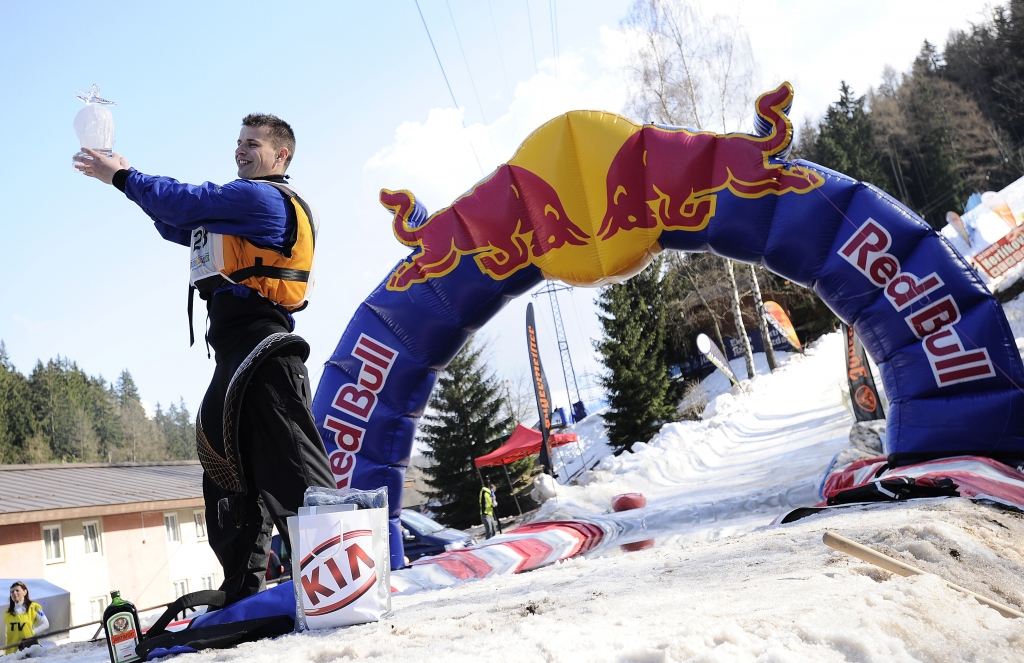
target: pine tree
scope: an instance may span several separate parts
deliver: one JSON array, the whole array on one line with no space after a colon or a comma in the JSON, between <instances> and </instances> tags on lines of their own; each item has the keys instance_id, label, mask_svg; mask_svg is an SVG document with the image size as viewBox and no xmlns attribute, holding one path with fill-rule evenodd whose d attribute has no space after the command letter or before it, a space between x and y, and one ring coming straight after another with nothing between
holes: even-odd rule
<instances>
[{"instance_id":1,"label":"pine tree","mask_svg":"<svg viewBox=\"0 0 1024 663\"><path fill-rule=\"evenodd\" d=\"M887 191L893 188L889 177L884 168L874 140L873 128L865 107L866 96L856 97L845 81L840 85L840 99L829 106L824 119L818 129L817 142L814 152L820 164L858 180L868 182Z\"/></svg>"},{"instance_id":2,"label":"pine tree","mask_svg":"<svg viewBox=\"0 0 1024 663\"><path fill-rule=\"evenodd\" d=\"M661 273L662 261L660 257L639 274L624 282L603 288L598 299L604 337L594 344L608 373L601 381L606 391L610 407L604 416L610 443L618 453L631 449L635 442L648 440L656 434L662 424L674 417L675 405L667 368L665 323L666 299Z\"/></svg>"},{"instance_id":3,"label":"pine tree","mask_svg":"<svg viewBox=\"0 0 1024 663\"><path fill-rule=\"evenodd\" d=\"M174 460L192 460L197 459L195 440L195 428L183 399L177 405L172 403L165 414L159 403L155 407L154 422L166 441L167 458Z\"/></svg>"},{"instance_id":4,"label":"pine tree","mask_svg":"<svg viewBox=\"0 0 1024 663\"><path fill-rule=\"evenodd\" d=\"M511 431L512 420L499 383L488 371L481 358L483 350L470 341L440 375L430 401L427 413L419 428L420 438L429 449L423 454L432 464L425 469L428 497L442 503L435 509L439 521L452 527L463 528L480 524L478 498L484 476L474 465L473 460L499 447ZM521 489L533 463L520 463L508 467L517 489ZM504 499L499 494L499 504L506 507L512 498Z\"/></svg>"},{"instance_id":5,"label":"pine tree","mask_svg":"<svg viewBox=\"0 0 1024 663\"><path fill-rule=\"evenodd\" d=\"M122 439L124 460L135 462L139 459L139 444L142 433L142 422L145 418L138 391L133 379L128 370L124 369L120 375L117 382L113 387L113 394L116 399L123 435Z\"/></svg>"},{"instance_id":6,"label":"pine tree","mask_svg":"<svg viewBox=\"0 0 1024 663\"><path fill-rule=\"evenodd\" d=\"M947 67L935 45L925 42L910 71L898 80L894 71L886 70L883 84L872 98L871 122L875 129L876 142L885 158L889 172L894 173L898 197L936 228L944 227L947 210L962 210L962 204L971 192L999 188L1017 177L1020 170L1006 132L991 123L979 106L978 101L947 78ZM962 70L964 63L959 61L957 70Z\"/></svg>"},{"instance_id":7,"label":"pine tree","mask_svg":"<svg viewBox=\"0 0 1024 663\"><path fill-rule=\"evenodd\" d=\"M116 383L108 383L101 377L91 377L69 359L58 357L45 363L38 361L28 378L19 373L11 363L4 344L0 340L0 463L91 462L114 462L195 458L194 427L183 401L158 415L164 425L146 417L137 387L128 370L123 371Z\"/></svg>"},{"instance_id":8,"label":"pine tree","mask_svg":"<svg viewBox=\"0 0 1024 663\"><path fill-rule=\"evenodd\" d=\"M8 464L25 462L26 446L34 431L29 388L27 381L14 367L10 360L4 343L0 340L0 464Z\"/></svg>"},{"instance_id":9,"label":"pine tree","mask_svg":"<svg viewBox=\"0 0 1024 663\"><path fill-rule=\"evenodd\" d=\"M35 418L40 424L39 432L46 438L52 457L67 462L87 462L99 460L99 452L102 442L90 415L97 400L105 399L103 381L89 376L70 360L58 356L56 360L50 360L45 365L38 361L29 379L29 384Z\"/></svg>"},{"instance_id":10,"label":"pine tree","mask_svg":"<svg viewBox=\"0 0 1024 663\"><path fill-rule=\"evenodd\" d=\"M945 66L941 75L967 93L991 127L993 140L999 153L999 168L990 173L989 189L998 190L1024 174L1024 102L1024 43L1024 0L1009 0L1006 6L992 7L989 20L971 26L970 31L956 31L951 34L944 51Z\"/></svg>"}]
</instances>

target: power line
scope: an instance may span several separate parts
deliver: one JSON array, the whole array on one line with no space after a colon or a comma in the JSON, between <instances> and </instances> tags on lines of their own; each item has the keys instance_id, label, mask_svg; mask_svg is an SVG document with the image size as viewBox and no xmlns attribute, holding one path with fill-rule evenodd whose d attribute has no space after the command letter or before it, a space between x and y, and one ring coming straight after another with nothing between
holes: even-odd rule
<instances>
[{"instance_id":1,"label":"power line","mask_svg":"<svg viewBox=\"0 0 1024 663\"><path fill-rule=\"evenodd\" d=\"M458 44L466 67L480 112L485 125L488 124L471 71L459 34L448 0L445 0L448 11L457 39Z\"/></svg>"},{"instance_id":2,"label":"power line","mask_svg":"<svg viewBox=\"0 0 1024 663\"><path fill-rule=\"evenodd\" d=\"M534 36L532 26L532 18L530 10L530 0L526 0L526 5L528 17L528 22L531 39L531 48L533 56L535 67L535 74L538 73L537 59L536 54L536 50L534 40Z\"/></svg>"},{"instance_id":3,"label":"power line","mask_svg":"<svg viewBox=\"0 0 1024 663\"><path fill-rule=\"evenodd\" d=\"M437 51L431 36L421 9L419 5L418 0L414 0L429 40L445 81L454 105L457 110L460 108L456 100ZM482 166L476 153L475 147L473 146L471 137L466 134L482 177L484 173ZM464 118L461 119L463 128L467 129Z\"/></svg>"},{"instance_id":4,"label":"power line","mask_svg":"<svg viewBox=\"0 0 1024 663\"><path fill-rule=\"evenodd\" d=\"M417 0L414 0L429 40L445 81L454 105L457 109L460 105L458 105L442 64L421 10Z\"/></svg>"},{"instance_id":5,"label":"power line","mask_svg":"<svg viewBox=\"0 0 1024 663\"><path fill-rule=\"evenodd\" d=\"M555 62L555 68L556 78L560 75L559 68L559 49L557 39L557 0L549 0L549 11L551 26L552 43Z\"/></svg>"},{"instance_id":6,"label":"power line","mask_svg":"<svg viewBox=\"0 0 1024 663\"><path fill-rule=\"evenodd\" d=\"M488 0L488 6L492 20L492 24L495 34L495 42L498 49L500 60L502 67L505 85L509 100L509 110L513 120L516 130L517 136L521 136L521 134L515 114L512 108L512 104L514 100L509 83L502 50L500 46L500 37L497 28L492 5L491 0Z\"/></svg>"},{"instance_id":7,"label":"power line","mask_svg":"<svg viewBox=\"0 0 1024 663\"><path fill-rule=\"evenodd\" d=\"M489 130L486 130L488 124L479 96L463 46L459 34L448 0L445 0L460 49L471 83L478 105L489 142L492 148L492 153L495 158L498 158L498 154Z\"/></svg>"}]
</instances>

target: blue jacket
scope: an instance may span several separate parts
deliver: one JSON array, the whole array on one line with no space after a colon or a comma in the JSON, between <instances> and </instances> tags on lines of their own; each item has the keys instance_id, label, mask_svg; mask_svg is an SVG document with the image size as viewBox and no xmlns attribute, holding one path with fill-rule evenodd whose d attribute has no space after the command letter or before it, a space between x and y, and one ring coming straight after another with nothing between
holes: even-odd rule
<instances>
[{"instance_id":1,"label":"blue jacket","mask_svg":"<svg viewBox=\"0 0 1024 663\"><path fill-rule=\"evenodd\" d=\"M184 184L172 178L148 175L132 169L118 171L113 178L113 185L139 206L154 222L155 227L164 239L190 247L191 231L200 226L211 232L240 236L263 248L283 249L294 229L289 226L288 203L278 190L257 180L238 179L223 185L207 182L201 185ZM255 292L245 285L229 284L217 289L215 293L230 292L239 297L247 298ZM295 323L292 314L279 306L294 331ZM285 183L283 176L267 178Z\"/></svg>"},{"instance_id":2,"label":"blue jacket","mask_svg":"<svg viewBox=\"0 0 1024 663\"><path fill-rule=\"evenodd\" d=\"M208 182L201 185L184 184L172 178L147 175L133 169L128 171L119 171L114 183L153 220L156 228L165 239L186 246L190 245L191 231L201 226L212 232L244 237L259 246L267 248L283 248L290 233L287 202L278 190L256 180L237 179L221 186Z\"/></svg>"}]
</instances>

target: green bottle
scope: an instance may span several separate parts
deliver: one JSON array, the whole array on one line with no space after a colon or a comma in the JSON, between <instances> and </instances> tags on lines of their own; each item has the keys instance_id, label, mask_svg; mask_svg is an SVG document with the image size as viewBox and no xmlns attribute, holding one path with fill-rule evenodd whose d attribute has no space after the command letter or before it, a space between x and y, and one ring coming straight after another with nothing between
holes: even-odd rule
<instances>
[{"instance_id":1,"label":"green bottle","mask_svg":"<svg viewBox=\"0 0 1024 663\"><path fill-rule=\"evenodd\" d=\"M141 639L138 616L135 606L131 603L121 598L119 591L111 591L111 603L106 609L103 616L103 625L106 636L111 663L129 663L143 660L136 652L136 647Z\"/></svg>"}]
</instances>

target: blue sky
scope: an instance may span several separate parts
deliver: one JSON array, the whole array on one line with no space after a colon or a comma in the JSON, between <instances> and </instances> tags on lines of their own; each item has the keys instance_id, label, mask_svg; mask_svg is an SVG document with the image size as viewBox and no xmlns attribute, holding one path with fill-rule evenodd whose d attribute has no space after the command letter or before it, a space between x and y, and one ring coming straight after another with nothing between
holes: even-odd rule
<instances>
[{"instance_id":1,"label":"blue sky","mask_svg":"<svg viewBox=\"0 0 1024 663\"><path fill-rule=\"evenodd\" d=\"M375 200L380 187L412 189L433 210L450 202L483 174L506 160L529 131L558 113L581 107L621 111L627 95L623 70L630 48L618 25L630 6L625 0L557 1L557 62L552 41L551 3L539 0L419 2L461 110L455 109L413 0L387 2L182 2L0 3L0 79L7 96L0 114L8 157L0 165L6 212L1 221L7 253L1 264L0 336L17 368L28 373L37 360L67 355L90 373L113 379L124 367L132 371L145 401L166 405L182 396L194 413L214 367L200 343L189 349L186 316L187 249L162 241L145 216L119 192L75 173L69 161L78 146L70 123L81 106L72 93L96 82L115 103L116 149L141 171L191 182L227 182L236 176L232 156L241 116L254 111L275 113L293 124L299 142L289 175L321 214L316 286L310 308L298 315L298 330L314 347L309 363L315 380L357 305L407 251L391 236L389 216ZM878 83L885 63L904 71L925 38L941 44L949 30L981 19L982 1L831 3L767 0L707 4L704 9L736 13L749 33L763 89L786 78L796 86L793 120L820 116L844 78L859 92ZM481 332L490 341L492 366L502 378L526 371L522 300L512 304ZM599 370L588 340L599 334L590 291L577 289L561 301L577 373ZM547 302L540 301L539 314L547 373L558 400L560 375Z\"/></svg>"}]
</instances>

